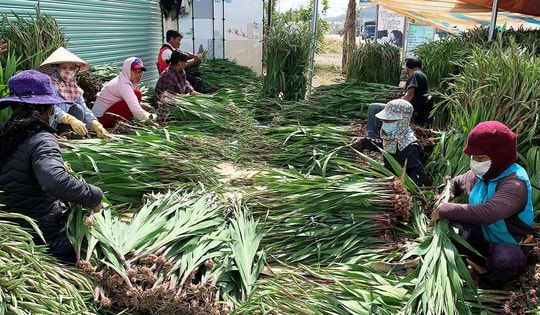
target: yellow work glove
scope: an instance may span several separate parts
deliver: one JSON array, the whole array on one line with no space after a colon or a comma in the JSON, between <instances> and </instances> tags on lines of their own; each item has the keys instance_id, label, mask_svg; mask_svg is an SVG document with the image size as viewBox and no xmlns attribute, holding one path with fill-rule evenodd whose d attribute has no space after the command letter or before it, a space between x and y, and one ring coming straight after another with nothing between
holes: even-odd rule
<instances>
[{"instance_id":1,"label":"yellow work glove","mask_svg":"<svg viewBox=\"0 0 540 315\"><path fill-rule=\"evenodd\" d=\"M98 138L105 139L109 139L110 137L110 136L107 131L97 119L90 122L90 128L97 134Z\"/></svg>"},{"instance_id":2,"label":"yellow work glove","mask_svg":"<svg viewBox=\"0 0 540 315\"><path fill-rule=\"evenodd\" d=\"M69 114L66 114L60 118L58 122L65 124L69 124L75 133L82 136L86 135L88 131L84 123L73 116Z\"/></svg>"}]
</instances>

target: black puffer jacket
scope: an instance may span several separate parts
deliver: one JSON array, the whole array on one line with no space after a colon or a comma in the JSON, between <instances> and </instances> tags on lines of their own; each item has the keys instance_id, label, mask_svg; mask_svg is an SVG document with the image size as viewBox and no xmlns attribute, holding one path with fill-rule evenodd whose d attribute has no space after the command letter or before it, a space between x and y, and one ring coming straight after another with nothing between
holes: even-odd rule
<instances>
[{"instance_id":1,"label":"black puffer jacket","mask_svg":"<svg viewBox=\"0 0 540 315\"><path fill-rule=\"evenodd\" d=\"M87 207L92 207L98 205L104 196L100 188L80 181L68 173L65 169L58 142L52 133L42 130L31 135L19 145L9 158L4 161L0 161L1 165L0 174L0 203L6 206L2 210L24 214L36 220L46 239L50 236L62 231L65 225L70 208L64 202L72 202Z\"/></svg>"}]
</instances>

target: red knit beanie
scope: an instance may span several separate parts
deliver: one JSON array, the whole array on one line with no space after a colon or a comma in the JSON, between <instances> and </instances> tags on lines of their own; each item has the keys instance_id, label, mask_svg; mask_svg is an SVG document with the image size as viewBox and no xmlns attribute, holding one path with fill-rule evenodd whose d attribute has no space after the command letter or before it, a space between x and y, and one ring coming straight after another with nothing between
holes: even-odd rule
<instances>
[{"instance_id":1,"label":"red knit beanie","mask_svg":"<svg viewBox=\"0 0 540 315\"><path fill-rule=\"evenodd\" d=\"M486 121L478 124L472 129L468 136L467 143L463 151L468 155L485 155L489 156L492 162L491 166L487 173L482 177L485 179L490 179L494 178L511 165L517 160L517 139L516 134L511 131L507 126L497 121Z\"/></svg>"}]
</instances>

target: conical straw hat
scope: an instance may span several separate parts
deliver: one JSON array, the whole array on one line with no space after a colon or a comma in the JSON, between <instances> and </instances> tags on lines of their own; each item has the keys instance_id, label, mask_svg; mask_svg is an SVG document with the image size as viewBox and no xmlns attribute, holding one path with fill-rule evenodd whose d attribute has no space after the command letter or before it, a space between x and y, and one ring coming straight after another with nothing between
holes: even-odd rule
<instances>
[{"instance_id":1,"label":"conical straw hat","mask_svg":"<svg viewBox=\"0 0 540 315\"><path fill-rule=\"evenodd\" d=\"M83 60L63 47L60 47L52 53L40 66L38 69L40 71L47 74L50 74L50 66L54 64L69 63L76 63L80 68L80 72L88 71L90 65Z\"/></svg>"}]
</instances>

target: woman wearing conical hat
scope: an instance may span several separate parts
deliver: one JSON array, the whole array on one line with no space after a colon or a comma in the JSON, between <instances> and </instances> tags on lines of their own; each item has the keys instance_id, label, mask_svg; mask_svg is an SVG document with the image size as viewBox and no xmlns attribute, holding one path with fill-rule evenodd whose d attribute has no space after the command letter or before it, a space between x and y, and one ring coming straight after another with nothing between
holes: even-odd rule
<instances>
[{"instance_id":1,"label":"woman wearing conical hat","mask_svg":"<svg viewBox=\"0 0 540 315\"><path fill-rule=\"evenodd\" d=\"M77 73L83 72L88 70L89 66L86 62L63 47L59 47L40 65L39 70L44 73L48 74L51 78L55 94L63 98L66 101L55 105L55 121L52 127L56 128L59 134L71 131L82 137L88 133L88 128L94 131L99 138L109 138L109 134L85 103L83 96L83 90L78 86L76 78Z\"/></svg>"}]
</instances>

